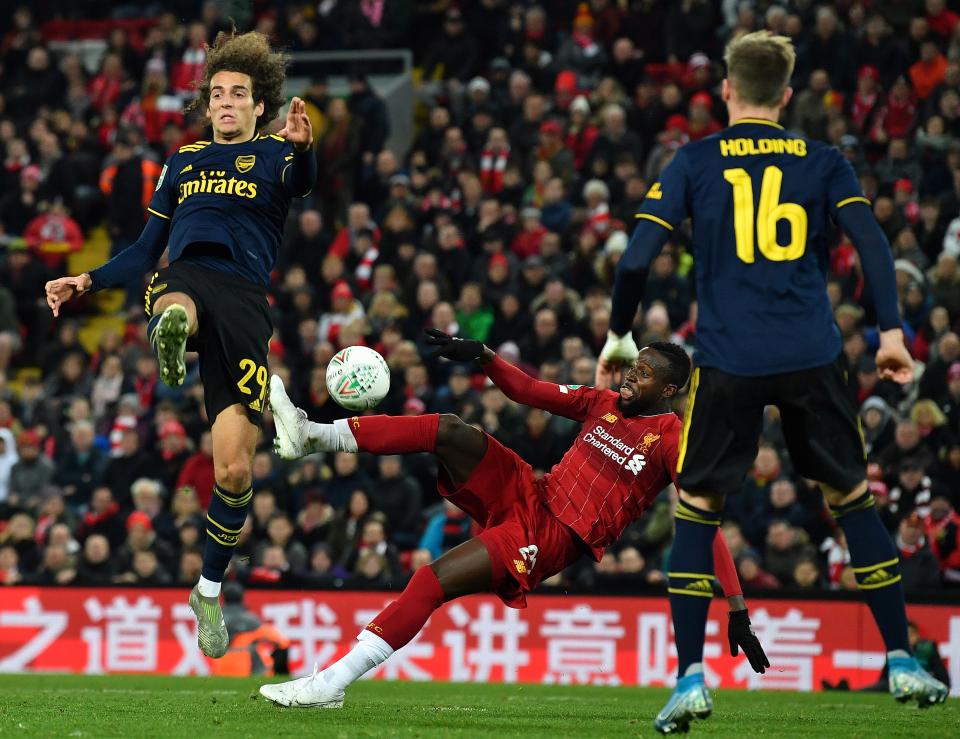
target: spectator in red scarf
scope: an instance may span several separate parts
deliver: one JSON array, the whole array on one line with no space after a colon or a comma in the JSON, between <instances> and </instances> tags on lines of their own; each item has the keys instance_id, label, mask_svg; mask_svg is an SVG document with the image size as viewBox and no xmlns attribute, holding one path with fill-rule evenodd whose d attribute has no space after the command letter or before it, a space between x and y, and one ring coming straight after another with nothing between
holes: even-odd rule
<instances>
[{"instance_id":1,"label":"spectator in red scarf","mask_svg":"<svg viewBox=\"0 0 960 739\"><path fill-rule=\"evenodd\" d=\"M880 76L878 69L871 65L863 65L858 73L856 90L852 98L850 116L853 124L858 133L862 135L868 129L872 117L881 101L879 84Z\"/></svg>"},{"instance_id":2,"label":"spectator in red scarf","mask_svg":"<svg viewBox=\"0 0 960 739\"><path fill-rule=\"evenodd\" d=\"M485 193L496 195L503 189L503 175L508 162L511 150L509 141L506 131L500 127L496 127L489 130L486 144L481 154L479 175L481 184Z\"/></svg>"},{"instance_id":3,"label":"spectator in red scarf","mask_svg":"<svg viewBox=\"0 0 960 739\"><path fill-rule=\"evenodd\" d=\"M880 143L884 143L893 138L906 138L912 129L916 119L916 99L906 79L901 76L894 83L884 105L878 113L875 124L871 133L871 139Z\"/></svg>"},{"instance_id":4,"label":"spectator in red scarf","mask_svg":"<svg viewBox=\"0 0 960 739\"><path fill-rule=\"evenodd\" d=\"M574 161L574 166L578 171L583 169L587 161L590 152L599 134L599 130L590 120L591 109L590 104L586 97L581 95L574 98L569 108L570 120L564 142L567 149L573 153Z\"/></svg>"},{"instance_id":5,"label":"spectator in red scarf","mask_svg":"<svg viewBox=\"0 0 960 739\"><path fill-rule=\"evenodd\" d=\"M116 104L126 84L122 58L117 53L108 53L103 58L100 73L91 80L88 86L88 92L91 104L96 110L101 111Z\"/></svg>"}]
</instances>

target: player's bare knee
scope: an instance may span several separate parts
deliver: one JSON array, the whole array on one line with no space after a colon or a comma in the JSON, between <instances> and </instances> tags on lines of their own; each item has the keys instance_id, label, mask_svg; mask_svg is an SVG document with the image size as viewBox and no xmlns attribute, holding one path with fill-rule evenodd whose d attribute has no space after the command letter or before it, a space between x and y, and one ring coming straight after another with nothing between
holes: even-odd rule
<instances>
[{"instance_id":1,"label":"player's bare knee","mask_svg":"<svg viewBox=\"0 0 960 739\"><path fill-rule=\"evenodd\" d=\"M723 511L725 500L725 494L713 493L690 492L685 490L680 490L680 500L686 503L702 510L718 513Z\"/></svg>"},{"instance_id":2,"label":"player's bare knee","mask_svg":"<svg viewBox=\"0 0 960 739\"><path fill-rule=\"evenodd\" d=\"M848 491L839 490L820 482L821 489L828 505L835 506L842 506L855 500L863 494L867 489L868 485L865 479L852 490Z\"/></svg>"},{"instance_id":3,"label":"player's bare knee","mask_svg":"<svg viewBox=\"0 0 960 739\"><path fill-rule=\"evenodd\" d=\"M231 461L218 466L217 473L217 483L223 488L231 492L239 493L245 490L251 484L252 478L252 468L250 463L245 461Z\"/></svg>"}]
</instances>

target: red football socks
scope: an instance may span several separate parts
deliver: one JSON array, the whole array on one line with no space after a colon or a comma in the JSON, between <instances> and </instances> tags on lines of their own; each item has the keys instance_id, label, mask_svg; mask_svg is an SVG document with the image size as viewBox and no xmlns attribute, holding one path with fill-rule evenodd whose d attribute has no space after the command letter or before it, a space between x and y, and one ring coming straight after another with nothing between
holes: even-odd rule
<instances>
[{"instance_id":1,"label":"red football socks","mask_svg":"<svg viewBox=\"0 0 960 739\"><path fill-rule=\"evenodd\" d=\"M391 603L366 626L366 630L370 631L379 636L395 650L399 649L411 641L422 628L433 612L444 603L444 594L435 573L429 565L419 567L397 600Z\"/></svg>"},{"instance_id":2,"label":"red football socks","mask_svg":"<svg viewBox=\"0 0 960 739\"><path fill-rule=\"evenodd\" d=\"M396 416L378 415L358 417L347 419L350 429L356 440L359 450L379 454L399 454L415 452L435 452L439 414L427 414L422 416Z\"/></svg>"}]
</instances>

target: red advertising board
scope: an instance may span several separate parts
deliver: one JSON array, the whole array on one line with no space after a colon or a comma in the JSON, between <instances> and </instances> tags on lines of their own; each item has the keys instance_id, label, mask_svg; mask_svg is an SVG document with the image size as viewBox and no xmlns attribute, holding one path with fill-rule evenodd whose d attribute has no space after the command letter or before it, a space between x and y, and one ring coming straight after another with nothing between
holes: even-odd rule
<instances>
[{"instance_id":1,"label":"red advertising board","mask_svg":"<svg viewBox=\"0 0 960 739\"><path fill-rule=\"evenodd\" d=\"M393 679L661 686L673 683L676 657L667 599L646 597L532 596L526 610L511 610L494 597L474 596L454 601L436 613L418 637L379 668L374 677ZM194 618L186 602L187 590L9 588L0 589L0 672L21 672L210 674L210 663L197 650ZM854 689L875 681L883 664L882 644L867 607L855 602L796 600L757 600L752 603L751 618L773 666L763 677L752 672L742 655L733 659L727 651L725 602L715 599L710 612L705 661L708 684L725 688L819 690L823 679L847 678ZM315 663L327 665L349 649L357 633L393 596L381 593L313 591L248 591L245 604L291 639L290 661L293 673L309 671ZM950 671L954 695L960 694L960 610L949 606L915 605L908 612L926 637L936 641Z\"/></svg>"}]
</instances>

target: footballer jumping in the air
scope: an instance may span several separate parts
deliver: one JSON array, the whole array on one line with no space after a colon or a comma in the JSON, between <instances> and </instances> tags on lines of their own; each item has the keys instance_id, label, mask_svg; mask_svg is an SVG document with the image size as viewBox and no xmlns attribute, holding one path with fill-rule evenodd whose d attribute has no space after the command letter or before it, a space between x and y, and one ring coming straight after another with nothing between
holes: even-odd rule
<instances>
[{"instance_id":1,"label":"footballer jumping in the air","mask_svg":"<svg viewBox=\"0 0 960 739\"><path fill-rule=\"evenodd\" d=\"M707 696L701 667L707 607L686 573L711 571L714 539L726 494L737 492L755 457L765 405L778 406L789 454L799 475L819 482L831 511L846 536L857 581L886 645L890 691L899 701L915 700L922 706L945 701L948 688L928 675L911 656L897 551L878 514L866 482L865 455L854 403L847 387L840 335L834 322L825 282L831 220L847 232L858 252L881 330L876 362L882 377L904 382L912 379L912 361L903 343L890 247L852 168L836 148L788 133L777 122L793 91L788 86L796 55L789 39L758 31L733 40L726 49L727 77L721 86L731 125L723 131L680 148L638 210L636 228L616 272L609 339L598 364L598 386L604 386L612 366L638 356L630 331L646 284L648 268L674 229L691 216L698 299L697 352L676 467L681 492L668 584L679 660L678 688L654 723L663 734L686 729Z\"/></svg>"},{"instance_id":2,"label":"footballer jumping in the air","mask_svg":"<svg viewBox=\"0 0 960 739\"><path fill-rule=\"evenodd\" d=\"M259 132L275 118L283 102L286 57L271 50L263 34L250 33L239 35L220 34L207 53L205 70L196 104L203 107L213 129L212 140L184 145L165 164L149 208L149 218L138 241L99 268L87 273L46 283L47 302L56 317L62 304L80 294L123 284L152 270L168 245L170 266L154 274L146 295L149 338L159 361L161 380L174 387L185 379L184 351L198 350L207 415L211 419L216 486L207 514L207 537L202 574L188 601L198 618L198 643L208 657L222 657L229 643L219 601L220 585L245 520L251 495L251 467L267 390L267 355L272 326L265 297L291 198L308 195L316 179L311 126L302 101L293 97L283 130L271 136Z\"/></svg>"},{"instance_id":3,"label":"footballer jumping in the air","mask_svg":"<svg viewBox=\"0 0 960 739\"><path fill-rule=\"evenodd\" d=\"M484 372L510 399L582 422L577 439L558 464L539 481L529 465L490 436L452 415L429 414L416 417L362 416L323 424L311 422L289 399L278 376L271 379L271 405L276 422L276 448L282 457L291 459L319 451L373 452L379 454L430 452L441 462L438 484L441 494L469 514L481 526L481 533L416 571L403 593L368 624L349 653L330 667L294 681L261 686L261 693L276 704L299 707L341 707L346 687L410 641L422 628L432 613L446 602L468 594L493 591L510 607L525 608L527 591L588 553L599 560L604 551L674 478L681 423L670 407L670 400L689 379L690 362L682 347L667 343L653 343L638 354L619 393L538 381L501 359L481 342L454 338L430 328L428 341L439 347L437 355L456 361L479 360ZM717 576L731 606L728 635L734 655L742 647L755 671L763 672L768 663L756 635L752 634L733 562L722 535L714 529L712 540ZM698 570L701 600L709 604L714 568Z\"/></svg>"}]
</instances>

